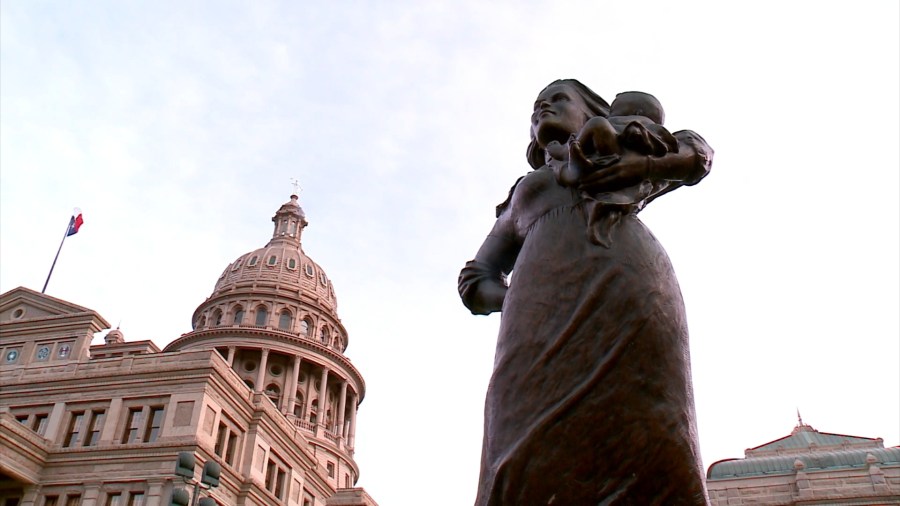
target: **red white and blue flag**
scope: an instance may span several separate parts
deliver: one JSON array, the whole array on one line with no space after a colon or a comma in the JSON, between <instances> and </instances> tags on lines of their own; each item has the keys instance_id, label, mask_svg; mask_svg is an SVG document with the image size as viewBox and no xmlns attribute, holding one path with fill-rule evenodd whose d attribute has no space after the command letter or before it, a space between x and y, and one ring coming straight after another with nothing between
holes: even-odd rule
<instances>
[{"instance_id":1,"label":"red white and blue flag","mask_svg":"<svg viewBox=\"0 0 900 506\"><path fill-rule=\"evenodd\" d=\"M70 218L69 227L66 235L67 237L76 234L79 230L83 222L82 214L80 208L75 208L73 212L73 216Z\"/></svg>"}]
</instances>

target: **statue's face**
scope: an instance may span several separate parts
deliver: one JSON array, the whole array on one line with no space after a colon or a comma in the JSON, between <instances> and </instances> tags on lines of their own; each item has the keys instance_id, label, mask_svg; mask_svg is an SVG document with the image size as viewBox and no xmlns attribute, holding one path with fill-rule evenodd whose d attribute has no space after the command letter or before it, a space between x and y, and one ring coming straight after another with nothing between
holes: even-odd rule
<instances>
[{"instance_id":1,"label":"statue's face","mask_svg":"<svg viewBox=\"0 0 900 506\"><path fill-rule=\"evenodd\" d=\"M587 106L576 90L566 84L557 84L549 87L540 93L534 105L534 111L531 118L533 133L539 145L544 148L549 142L555 140L565 143L570 135L579 132L584 125L589 115Z\"/></svg>"}]
</instances>

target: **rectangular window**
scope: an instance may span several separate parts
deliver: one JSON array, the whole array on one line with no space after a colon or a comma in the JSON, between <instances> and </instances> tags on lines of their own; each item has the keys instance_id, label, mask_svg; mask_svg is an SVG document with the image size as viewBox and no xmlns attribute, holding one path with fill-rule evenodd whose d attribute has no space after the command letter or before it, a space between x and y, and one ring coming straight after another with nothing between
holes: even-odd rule
<instances>
[{"instance_id":1,"label":"rectangular window","mask_svg":"<svg viewBox=\"0 0 900 506\"><path fill-rule=\"evenodd\" d=\"M269 460L266 469L265 486L267 490L274 491L274 480L275 476L276 464L271 460Z\"/></svg>"},{"instance_id":2,"label":"rectangular window","mask_svg":"<svg viewBox=\"0 0 900 506\"><path fill-rule=\"evenodd\" d=\"M161 406L154 406L150 408L150 414L148 423L144 435L143 442L154 442L158 438L163 420L164 408Z\"/></svg>"},{"instance_id":3,"label":"rectangular window","mask_svg":"<svg viewBox=\"0 0 900 506\"><path fill-rule=\"evenodd\" d=\"M278 468L277 473L274 493L277 498L282 499L284 492L284 484L286 477L286 469Z\"/></svg>"},{"instance_id":4,"label":"rectangular window","mask_svg":"<svg viewBox=\"0 0 900 506\"><path fill-rule=\"evenodd\" d=\"M81 495L68 495L66 501L66 506L80 506L81 504Z\"/></svg>"},{"instance_id":5,"label":"rectangular window","mask_svg":"<svg viewBox=\"0 0 900 506\"><path fill-rule=\"evenodd\" d=\"M143 492L132 492L129 497L128 506L145 506L145 497Z\"/></svg>"},{"instance_id":6,"label":"rectangular window","mask_svg":"<svg viewBox=\"0 0 900 506\"><path fill-rule=\"evenodd\" d=\"M229 432L227 445L226 448L226 452L224 458L226 462L230 465L234 463L235 450L236 450L238 435L233 432Z\"/></svg>"},{"instance_id":7,"label":"rectangular window","mask_svg":"<svg viewBox=\"0 0 900 506\"><path fill-rule=\"evenodd\" d=\"M234 464L240 430L235 423L223 414L220 420L214 448L214 453L224 459L227 464L232 465Z\"/></svg>"},{"instance_id":8,"label":"rectangular window","mask_svg":"<svg viewBox=\"0 0 900 506\"><path fill-rule=\"evenodd\" d=\"M47 496L45 497L43 505L46 506L57 506L58 504L58 496L52 495L54 496Z\"/></svg>"},{"instance_id":9,"label":"rectangular window","mask_svg":"<svg viewBox=\"0 0 900 506\"><path fill-rule=\"evenodd\" d=\"M82 433L82 426L84 422L85 414L82 410L81 412L72 412L65 438L64 439L63 446L67 448L73 447L77 445Z\"/></svg>"},{"instance_id":10,"label":"rectangular window","mask_svg":"<svg viewBox=\"0 0 900 506\"><path fill-rule=\"evenodd\" d=\"M43 436L47 428L47 423L52 406L48 405L38 406L13 406L9 408L11 414L16 420L37 433L39 435ZM35 504L41 504L40 502Z\"/></svg>"},{"instance_id":11,"label":"rectangular window","mask_svg":"<svg viewBox=\"0 0 900 506\"><path fill-rule=\"evenodd\" d=\"M328 476L333 478L335 475L335 467L334 463L328 461L327 466L327 470Z\"/></svg>"},{"instance_id":12,"label":"rectangular window","mask_svg":"<svg viewBox=\"0 0 900 506\"><path fill-rule=\"evenodd\" d=\"M106 506L123 506L122 494L117 492L115 493L109 493L107 496Z\"/></svg>"},{"instance_id":13,"label":"rectangular window","mask_svg":"<svg viewBox=\"0 0 900 506\"><path fill-rule=\"evenodd\" d=\"M274 453L270 453L270 458L267 465L266 471L265 488L271 492L279 499L283 499L285 491L285 483L287 472L287 466Z\"/></svg>"},{"instance_id":14,"label":"rectangular window","mask_svg":"<svg viewBox=\"0 0 900 506\"><path fill-rule=\"evenodd\" d=\"M135 408L129 408L126 420L126 428L122 439L122 443L126 444L135 442L141 425L142 417L142 407L137 407Z\"/></svg>"},{"instance_id":15,"label":"rectangular window","mask_svg":"<svg viewBox=\"0 0 900 506\"><path fill-rule=\"evenodd\" d=\"M42 436L45 434L49 417L49 413L40 413L36 414L32 423L32 428L37 434Z\"/></svg>"},{"instance_id":16,"label":"rectangular window","mask_svg":"<svg viewBox=\"0 0 900 506\"><path fill-rule=\"evenodd\" d=\"M100 436L100 432L103 426L103 422L105 417L105 410L95 410L90 412L90 419L88 424L86 438L85 436L84 446L93 446L98 444Z\"/></svg>"},{"instance_id":17,"label":"rectangular window","mask_svg":"<svg viewBox=\"0 0 900 506\"><path fill-rule=\"evenodd\" d=\"M214 453L219 456L223 456L225 444L227 438L228 428L224 423L220 422L218 428L218 432L214 449Z\"/></svg>"}]
</instances>

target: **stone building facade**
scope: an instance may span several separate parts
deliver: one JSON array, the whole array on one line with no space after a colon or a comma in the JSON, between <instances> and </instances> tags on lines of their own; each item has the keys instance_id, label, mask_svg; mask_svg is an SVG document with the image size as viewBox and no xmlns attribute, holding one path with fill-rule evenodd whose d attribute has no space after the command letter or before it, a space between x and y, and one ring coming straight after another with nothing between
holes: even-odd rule
<instances>
[{"instance_id":1,"label":"stone building facade","mask_svg":"<svg viewBox=\"0 0 900 506\"><path fill-rule=\"evenodd\" d=\"M900 505L900 447L885 448L882 439L877 439L819 432L800 420L789 436L746 450L744 459L727 459L712 464L707 471L707 485L711 506L754 505L843 505Z\"/></svg>"},{"instance_id":2,"label":"stone building facade","mask_svg":"<svg viewBox=\"0 0 900 506\"><path fill-rule=\"evenodd\" d=\"M275 212L272 239L263 247L243 255L225 268L210 296L193 312L193 330L175 339L162 350L150 341L127 342L119 329L108 331L103 344L91 345L95 334L111 327L96 311L21 287L0 296L0 506L154 506L170 504L173 488L194 488L174 475L178 452L195 453L197 479L204 462L214 461L222 467L220 486L201 492L221 505L378 506L365 490L355 487L360 471L354 459L357 410L365 395L365 380L344 354L350 339L338 316L334 289L323 269L303 252L300 239L307 221L295 195Z\"/></svg>"}]
</instances>

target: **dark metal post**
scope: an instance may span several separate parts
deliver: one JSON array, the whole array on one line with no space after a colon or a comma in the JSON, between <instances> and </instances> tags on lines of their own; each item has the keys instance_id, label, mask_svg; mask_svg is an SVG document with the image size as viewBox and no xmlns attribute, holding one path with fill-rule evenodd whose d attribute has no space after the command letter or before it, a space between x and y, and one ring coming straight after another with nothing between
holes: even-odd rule
<instances>
[{"instance_id":1,"label":"dark metal post","mask_svg":"<svg viewBox=\"0 0 900 506\"><path fill-rule=\"evenodd\" d=\"M48 284L56 263L62 247L64 242L73 223L76 216L72 216L67 226L63 237L47 277L41 293L45 293L46 288Z\"/></svg>"}]
</instances>

